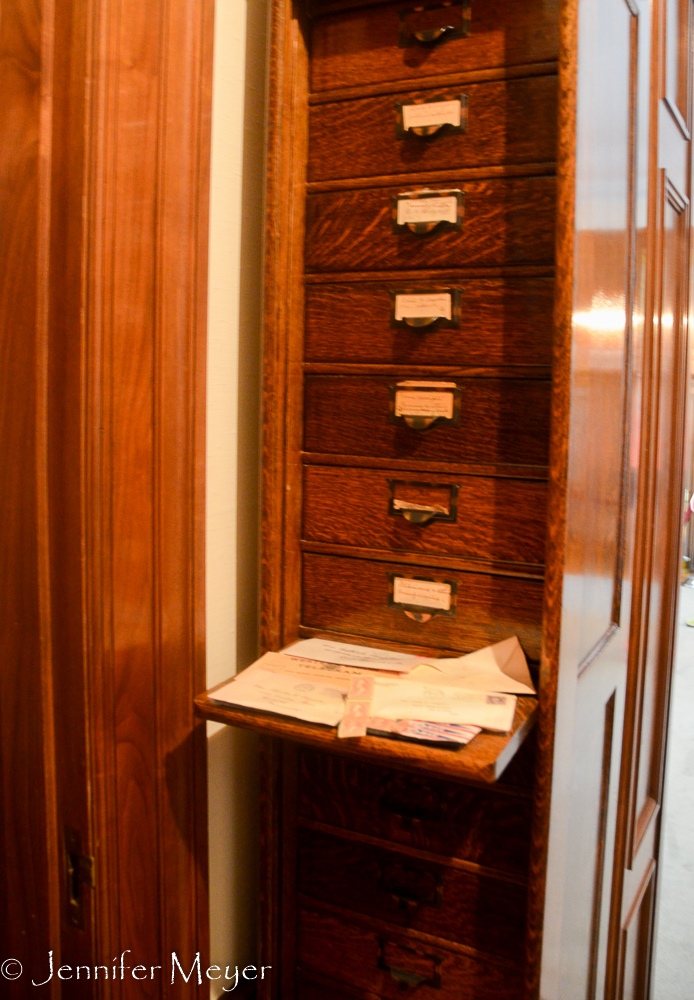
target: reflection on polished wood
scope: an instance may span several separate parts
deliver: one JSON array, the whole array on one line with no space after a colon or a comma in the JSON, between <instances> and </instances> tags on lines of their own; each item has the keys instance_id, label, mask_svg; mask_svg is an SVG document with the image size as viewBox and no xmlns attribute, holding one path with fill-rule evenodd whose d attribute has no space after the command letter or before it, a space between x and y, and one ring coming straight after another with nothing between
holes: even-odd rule
<instances>
[{"instance_id":1,"label":"reflection on polished wood","mask_svg":"<svg viewBox=\"0 0 694 1000\"><path fill-rule=\"evenodd\" d=\"M470 744L457 750L437 748L407 741L371 736L339 740L335 729L286 717L231 705L215 700L214 693L228 680L195 699L197 714L207 720L221 722L256 731L265 735L280 737L323 750L337 752L350 758L380 763L411 771L482 783L493 783L498 779L532 729L535 719L537 705L536 698L519 697L512 729L509 734L481 733Z\"/></svg>"}]
</instances>

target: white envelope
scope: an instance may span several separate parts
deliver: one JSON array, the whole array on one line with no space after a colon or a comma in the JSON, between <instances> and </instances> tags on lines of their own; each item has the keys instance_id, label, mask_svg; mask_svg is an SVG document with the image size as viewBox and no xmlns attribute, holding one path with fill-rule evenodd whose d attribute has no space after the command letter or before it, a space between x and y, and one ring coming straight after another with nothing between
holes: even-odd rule
<instances>
[{"instance_id":1,"label":"white envelope","mask_svg":"<svg viewBox=\"0 0 694 1000\"><path fill-rule=\"evenodd\" d=\"M429 722L451 723L479 726L483 728L505 732L511 729L517 700L515 696L505 694L462 690L456 687L425 683L418 683L410 680L377 678L375 682L370 714L388 719L413 719Z\"/></svg>"},{"instance_id":2,"label":"white envelope","mask_svg":"<svg viewBox=\"0 0 694 1000\"><path fill-rule=\"evenodd\" d=\"M307 721L333 726L338 725L344 714L345 696L343 691L326 683L306 676L280 673L250 668L238 674L233 681L216 691L213 696L215 700L283 715Z\"/></svg>"},{"instance_id":3,"label":"white envelope","mask_svg":"<svg viewBox=\"0 0 694 1000\"><path fill-rule=\"evenodd\" d=\"M519 640L515 636L458 658L427 659L420 661L420 665L409 673L408 680L424 681L428 683L441 684L473 691L531 695L536 693Z\"/></svg>"},{"instance_id":4,"label":"white envelope","mask_svg":"<svg viewBox=\"0 0 694 1000\"><path fill-rule=\"evenodd\" d=\"M298 641L282 650L283 654L315 660L327 663L350 665L371 669L386 670L398 673L408 672L418 663L422 662L421 657L396 651L315 638Z\"/></svg>"}]
</instances>

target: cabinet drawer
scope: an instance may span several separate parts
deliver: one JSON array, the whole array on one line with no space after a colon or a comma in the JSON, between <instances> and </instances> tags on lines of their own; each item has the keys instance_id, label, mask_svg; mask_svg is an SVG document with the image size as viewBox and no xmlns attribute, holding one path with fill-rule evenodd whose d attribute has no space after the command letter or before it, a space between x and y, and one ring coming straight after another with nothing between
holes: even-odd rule
<instances>
[{"instance_id":1,"label":"cabinet drawer","mask_svg":"<svg viewBox=\"0 0 694 1000\"><path fill-rule=\"evenodd\" d=\"M465 652L517 635L528 658L540 659L543 586L541 581L476 573L398 565L393 563L305 553L303 557L303 625L312 628L390 641ZM413 620L402 606L389 604L393 577L439 581L454 588L452 615L435 614L427 621Z\"/></svg>"},{"instance_id":2,"label":"cabinet drawer","mask_svg":"<svg viewBox=\"0 0 694 1000\"><path fill-rule=\"evenodd\" d=\"M414 41L402 48L399 44L402 20L399 12L416 4L406 2L381 5L319 16L313 21L311 87L315 91L393 80L408 80L424 76L515 65L557 59L559 48L558 0L471 0L469 11L469 35L427 46ZM457 25L461 19L461 8L459 4L451 9L452 19L443 9L444 20L439 23L440 16L435 10L431 15L431 24L406 23L405 30L416 30L421 27L438 27L454 19Z\"/></svg>"},{"instance_id":3,"label":"cabinet drawer","mask_svg":"<svg viewBox=\"0 0 694 1000\"><path fill-rule=\"evenodd\" d=\"M416 997L426 1000L498 1000L520 1000L522 993L522 976L520 970L495 965L493 961L448 950L425 941L380 932L362 923L351 922L323 910L303 909L299 911L298 944L298 959L301 968L332 977L340 982L375 993L380 997L400 1000L405 988L416 989Z\"/></svg>"},{"instance_id":4,"label":"cabinet drawer","mask_svg":"<svg viewBox=\"0 0 694 1000\"><path fill-rule=\"evenodd\" d=\"M441 865L308 829L299 829L298 891L319 901L338 903L341 907L457 942L478 950L520 961L523 955L526 895L525 888L514 883Z\"/></svg>"},{"instance_id":5,"label":"cabinet drawer","mask_svg":"<svg viewBox=\"0 0 694 1000\"><path fill-rule=\"evenodd\" d=\"M303 537L309 541L383 549L443 553L476 559L538 564L543 562L546 527L546 483L540 481L442 475L438 476L329 466L304 466ZM404 515L426 517L432 513L396 509L402 503L449 510L448 516L439 510L428 523L411 523ZM444 516L453 517L453 521L440 520Z\"/></svg>"},{"instance_id":6,"label":"cabinet drawer","mask_svg":"<svg viewBox=\"0 0 694 1000\"><path fill-rule=\"evenodd\" d=\"M530 835L531 805L529 798L481 788L476 788L365 764L306 748L300 748L298 768L298 808L300 817L493 869L523 875L527 872Z\"/></svg>"},{"instance_id":7,"label":"cabinet drawer","mask_svg":"<svg viewBox=\"0 0 694 1000\"><path fill-rule=\"evenodd\" d=\"M296 1000L379 1000L372 994L366 994L359 991L351 990L341 982L329 981L329 985L323 982L316 981L312 976L299 972L296 977Z\"/></svg>"},{"instance_id":8,"label":"cabinet drawer","mask_svg":"<svg viewBox=\"0 0 694 1000\"><path fill-rule=\"evenodd\" d=\"M426 365L547 365L551 363L554 282L552 278L473 278L440 280L436 288L460 288L460 318L458 327L434 326L414 329L406 325L392 326L392 295L404 288L413 293L423 294L432 291L433 282L360 282L308 285L306 291L305 357L308 362L345 362Z\"/></svg>"},{"instance_id":9,"label":"cabinet drawer","mask_svg":"<svg viewBox=\"0 0 694 1000\"><path fill-rule=\"evenodd\" d=\"M458 181L453 174L450 183L425 186L432 191L461 190L464 194L463 220L461 229L443 230L439 227L424 236L408 231L394 233L391 198L410 191L424 190L424 185L401 185L397 187L311 194L307 199L306 236L306 266L308 271L327 272L481 266L501 266L511 264L552 264L554 256L555 179L551 176Z\"/></svg>"},{"instance_id":10,"label":"cabinet drawer","mask_svg":"<svg viewBox=\"0 0 694 1000\"><path fill-rule=\"evenodd\" d=\"M449 423L436 423L424 431L390 420L391 387L401 380L392 377L364 376L310 375L305 380L304 415L304 447L307 452L326 454L467 463L503 463L515 465L545 465L548 460L549 419L551 383L547 380L515 378L441 378L441 382L454 382L460 389L459 420L456 426Z\"/></svg>"},{"instance_id":11,"label":"cabinet drawer","mask_svg":"<svg viewBox=\"0 0 694 1000\"><path fill-rule=\"evenodd\" d=\"M552 75L469 84L433 91L418 91L316 105L310 109L308 180L314 181L408 173L429 170L456 170L462 168L553 161L556 157L556 110L557 79ZM408 130L401 139L396 136L396 102L458 100L463 94L467 101L467 120L464 132L453 132L444 127L436 134L422 137Z\"/></svg>"}]
</instances>

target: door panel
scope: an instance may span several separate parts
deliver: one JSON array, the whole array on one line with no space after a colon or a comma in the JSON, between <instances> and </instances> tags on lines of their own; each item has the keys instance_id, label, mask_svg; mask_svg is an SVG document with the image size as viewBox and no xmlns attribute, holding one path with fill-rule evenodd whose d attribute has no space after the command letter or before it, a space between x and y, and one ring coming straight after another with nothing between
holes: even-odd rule
<instances>
[{"instance_id":1,"label":"door panel","mask_svg":"<svg viewBox=\"0 0 694 1000\"><path fill-rule=\"evenodd\" d=\"M688 38L690 7L679 1L604 3L582 0L578 3L577 154L571 314L571 418L569 428L561 643L542 985L542 1000L574 999L647 1000L657 864L658 829L680 539L680 505L686 385L686 320L689 223L689 84L688 51L680 47L680 28ZM666 29L674 24L678 35L666 40ZM558 324L568 320L559 303ZM547 604L548 628L554 606ZM547 560L551 580L553 551Z\"/></svg>"},{"instance_id":2,"label":"door panel","mask_svg":"<svg viewBox=\"0 0 694 1000\"><path fill-rule=\"evenodd\" d=\"M564 570L552 829L550 824L548 903L542 991L543 1000L648 1000L660 806L678 577L686 393L689 211L689 81L688 48L690 5L676 0L630 0L620 5L581 0L579 7L577 169L572 317L571 415L567 477L567 542ZM625 315L622 352L614 353L617 342L603 339L602 352L588 320L603 302L614 317L621 306ZM579 445L595 414L602 377L613 412L610 429L592 432L593 451ZM623 491L615 505L618 400L624 402L627 423ZM593 269L585 249L610 229L613 247L621 236L622 260L603 251ZM609 212L601 209L602 224L584 225L607 190L613 194ZM617 554L617 585L609 588L606 553ZM565 872L557 862L564 823ZM609 387L602 374L612 357L615 367ZM609 69L602 64L600 38L609 49ZM617 368L624 378L623 396L618 393ZM580 138L585 130L594 137L592 147ZM555 872L563 884L560 891L550 883ZM611 23L596 23L608 11Z\"/></svg>"}]
</instances>

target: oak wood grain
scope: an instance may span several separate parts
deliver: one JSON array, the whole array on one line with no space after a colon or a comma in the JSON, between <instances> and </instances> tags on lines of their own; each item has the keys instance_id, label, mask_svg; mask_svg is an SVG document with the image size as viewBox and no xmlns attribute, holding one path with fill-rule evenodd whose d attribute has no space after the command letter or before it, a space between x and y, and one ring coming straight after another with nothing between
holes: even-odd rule
<instances>
[{"instance_id":1,"label":"oak wood grain","mask_svg":"<svg viewBox=\"0 0 694 1000\"><path fill-rule=\"evenodd\" d=\"M408 173L430 169L451 172L466 167L531 163L554 160L556 156L556 76L545 76L465 85L461 87L426 91L418 90L385 96L317 105L310 109L309 128L308 180L313 182L339 178ZM396 138L396 101L455 100L461 98L461 89L467 104L465 133L450 133L444 128L435 136L421 137L409 132L402 138Z\"/></svg>"},{"instance_id":2,"label":"oak wood grain","mask_svg":"<svg viewBox=\"0 0 694 1000\"><path fill-rule=\"evenodd\" d=\"M273 736L371 763L380 762L405 771L445 776L459 781L488 784L496 781L533 728L537 700L533 698L519 698L511 732L507 734L482 733L459 752L428 747L414 743L371 736L339 741L334 729L268 713L233 706L215 699L215 688L195 698L196 711L199 717L257 731L264 735ZM523 812L523 806L513 812Z\"/></svg>"},{"instance_id":3,"label":"oak wood grain","mask_svg":"<svg viewBox=\"0 0 694 1000\"><path fill-rule=\"evenodd\" d=\"M438 365L473 364L549 364L551 357L553 282L552 278L469 278L462 276L444 281L368 282L341 284L306 285L305 358L308 362L343 362ZM460 326L413 329L406 326L391 327L391 292L405 287L419 293L438 287L460 288Z\"/></svg>"},{"instance_id":4,"label":"oak wood grain","mask_svg":"<svg viewBox=\"0 0 694 1000\"><path fill-rule=\"evenodd\" d=\"M420 573L415 566L305 553L303 559L303 601L302 624L309 627L426 646L457 649L463 653L517 634L527 656L537 658L540 650L542 585L539 581L493 576L489 574L422 568ZM456 582L458 586L455 616L435 616L425 622L414 621L400 608L388 605L389 573L409 577L415 576Z\"/></svg>"},{"instance_id":5,"label":"oak wood grain","mask_svg":"<svg viewBox=\"0 0 694 1000\"><path fill-rule=\"evenodd\" d=\"M513 562L541 563L544 553L546 485L542 482L519 480L497 480L484 477L441 477L430 485L417 474L399 475L392 471L357 470L348 468L305 466L304 471L303 537L308 540L394 550L438 552L475 558ZM454 523L434 520L422 525L410 523L402 516L388 514L391 496L406 502L451 507L451 486L457 486L457 517ZM398 481L391 489L389 479Z\"/></svg>"},{"instance_id":6,"label":"oak wood grain","mask_svg":"<svg viewBox=\"0 0 694 1000\"><path fill-rule=\"evenodd\" d=\"M323 753L309 747L302 748L299 755L299 822L321 822L326 832L353 831L366 837L373 846L391 844L418 851L423 859L449 864L455 858L468 871L515 879L521 886L527 871L530 805L527 795L519 794L498 782L486 788L455 784L449 780L466 757L479 752L488 734L479 734L477 751L474 740L452 758L450 751L435 750L436 757L449 765L441 774L425 773L415 776L396 772L395 754L391 763L383 760L370 767L366 762ZM428 748L418 747L420 755L426 759ZM385 741L402 749L412 745ZM527 701L521 698L518 709ZM424 773L429 771L422 760Z\"/></svg>"},{"instance_id":7,"label":"oak wood grain","mask_svg":"<svg viewBox=\"0 0 694 1000\"><path fill-rule=\"evenodd\" d=\"M547 450L550 384L545 381L483 378L477 379L458 378L454 380L461 390L459 425L435 424L425 432L389 422L389 387L397 380L379 377L337 376L308 376L305 381L304 411L305 415L304 448L308 452L366 455L397 459L494 463L543 464L547 459Z\"/></svg>"},{"instance_id":8,"label":"oak wood grain","mask_svg":"<svg viewBox=\"0 0 694 1000\"><path fill-rule=\"evenodd\" d=\"M428 473L466 475L482 475L515 479L520 473L524 478L543 480L547 479L547 466L523 465L521 470L516 464L492 463L471 464L452 461L422 461L418 459L416 463L417 470ZM389 459L370 456L356 456L302 452L302 461L307 464L349 466L364 468L396 469L406 472L412 471L413 463L406 459Z\"/></svg>"},{"instance_id":9,"label":"oak wood grain","mask_svg":"<svg viewBox=\"0 0 694 1000\"><path fill-rule=\"evenodd\" d=\"M405 178L401 187L309 195L306 208L306 266L308 271L328 272L377 268L382 270L401 269L552 263L554 258L554 219L555 187L553 177L540 177L459 181L452 171L449 183L432 185L431 190L460 189L465 196L463 225L461 231L433 232L427 236L393 232L390 198L410 189Z\"/></svg>"},{"instance_id":10,"label":"oak wood grain","mask_svg":"<svg viewBox=\"0 0 694 1000\"><path fill-rule=\"evenodd\" d=\"M558 62L553 60L510 66L500 66L492 68L445 73L438 73L433 76L422 75L417 77L416 86L420 89L439 88L491 81L510 80L534 76L556 75L558 68ZM395 94L403 90L401 81L383 81L376 83L369 83L346 88L342 87L335 90L313 92L308 95L309 106L370 97L386 94Z\"/></svg>"},{"instance_id":11,"label":"oak wood grain","mask_svg":"<svg viewBox=\"0 0 694 1000\"><path fill-rule=\"evenodd\" d=\"M494 963L492 959L477 958L445 949L427 940L413 940L396 933L385 933L382 927L372 928L362 921L350 920L323 910L305 907L299 911L299 936L298 959L301 968L331 975L339 974L339 979L362 989L375 991L380 997L394 999L401 996L401 988L389 968L401 969L430 979L437 970L441 978L433 985L421 984L417 990L420 997L430 1000L441 997L451 1000L487 1000L501 995L510 1000L519 1000L522 996L522 976L520 972Z\"/></svg>"},{"instance_id":12,"label":"oak wood grain","mask_svg":"<svg viewBox=\"0 0 694 1000\"><path fill-rule=\"evenodd\" d=\"M526 895L523 887L487 876L482 876L421 861L308 828L299 831L298 862L298 889L304 896L327 903L338 902L344 908L464 944L480 952L518 959L523 953Z\"/></svg>"},{"instance_id":13,"label":"oak wood grain","mask_svg":"<svg viewBox=\"0 0 694 1000\"><path fill-rule=\"evenodd\" d=\"M556 59L558 54L557 0L533 0L521 4L495 0L472 0L469 37L454 40L434 47L414 45L403 49L398 47L400 4L387 4L315 17L312 34L311 90L317 91L385 80L411 80L424 75L519 64Z\"/></svg>"}]
</instances>

